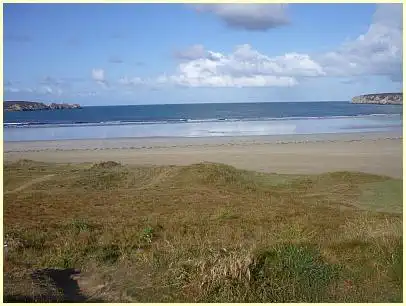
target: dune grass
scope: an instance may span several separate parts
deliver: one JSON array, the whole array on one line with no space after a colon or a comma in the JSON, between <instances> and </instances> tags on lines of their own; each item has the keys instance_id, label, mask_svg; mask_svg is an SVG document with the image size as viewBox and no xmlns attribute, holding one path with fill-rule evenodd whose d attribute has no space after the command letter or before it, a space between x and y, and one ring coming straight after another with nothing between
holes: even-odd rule
<instances>
[{"instance_id":1,"label":"dune grass","mask_svg":"<svg viewBox=\"0 0 406 306\"><path fill-rule=\"evenodd\" d=\"M6 300L55 301L68 301L69 297L59 283L45 278L32 280L32 272L47 269L81 269L77 282L81 292L90 301L129 302L402 302L402 200L401 181L385 177L360 173L340 172L309 176L268 174L245 171L221 164L204 163L187 166L149 167L131 167L109 162L92 165L57 165L25 161L4 165L4 232L8 250L4 265L4 296ZM29 185L30 180L50 174L54 175Z\"/></svg>"}]
</instances>

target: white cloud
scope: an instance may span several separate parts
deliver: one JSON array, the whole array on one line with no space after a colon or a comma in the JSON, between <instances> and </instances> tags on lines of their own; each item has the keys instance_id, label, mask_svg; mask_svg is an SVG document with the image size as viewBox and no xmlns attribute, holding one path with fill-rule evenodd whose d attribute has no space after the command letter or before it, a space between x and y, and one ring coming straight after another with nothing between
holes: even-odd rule
<instances>
[{"instance_id":1,"label":"white cloud","mask_svg":"<svg viewBox=\"0 0 406 306\"><path fill-rule=\"evenodd\" d=\"M103 69L93 69L92 72L92 79L99 84L106 86L108 85L108 83L105 77L105 73Z\"/></svg>"},{"instance_id":2,"label":"white cloud","mask_svg":"<svg viewBox=\"0 0 406 306\"><path fill-rule=\"evenodd\" d=\"M92 76L93 80L98 81L105 81L104 72L104 70L102 69L93 69L92 72Z\"/></svg>"},{"instance_id":3,"label":"white cloud","mask_svg":"<svg viewBox=\"0 0 406 306\"><path fill-rule=\"evenodd\" d=\"M377 8L375 13L374 14L373 19L374 23L383 24L392 28L395 28L402 29L402 4L377 4Z\"/></svg>"},{"instance_id":4,"label":"white cloud","mask_svg":"<svg viewBox=\"0 0 406 306\"><path fill-rule=\"evenodd\" d=\"M36 88L26 88L6 87L4 88L5 92L14 93L31 93L43 95L62 95L64 92L61 88L49 86L40 86Z\"/></svg>"},{"instance_id":5,"label":"white cloud","mask_svg":"<svg viewBox=\"0 0 406 306\"><path fill-rule=\"evenodd\" d=\"M230 75L222 75L224 76L214 75L202 78L190 78L186 75L180 75L178 76L173 76L169 79L178 85L193 87L263 87L267 86L282 87L297 85L297 81L293 78L289 77L263 76L258 75L256 76L244 76L236 78Z\"/></svg>"},{"instance_id":6,"label":"white cloud","mask_svg":"<svg viewBox=\"0 0 406 306\"><path fill-rule=\"evenodd\" d=\"M196 58L179 64L177 74L170 76L162 76L158 79L159 83L170 82L178 85L196 87L203 87L207 86L220 87L252 87L275 86L292 86L297 84L296 77L309 77L326 75L321 66L305 54L291 53L276 57L269 57L255 50L249 44L245 44L236 47L235 51L229 55L225 55L217 52L207 51L202 47L198 49L202 58Z\"/></svg>"},{"instance_id":7,"label":"white cloud","mask_svg":"<svg viewBox=\"0 0 406 306\"><path fill-rule=\"evenodd\" d=\"M287 24L289 22L286 11L287 9L287 4L204 4L204 5L195 6L198 11L213 13L225 22L228 27L237 28L253 31L263 31Z\"/></svg>"},{"instance_id":8,"label":"white cloud","mask_svg":"<svg viewBox=\"0 0 406 306\"><path fill-rule=\"evenodd\" d=\"M18 88L9 86L6 86L4 89L5 92L15 93L19 93L23 91L22 90Z\"/></svg>"},{"instance_id":9,"label":"white cloud","mask_svg":"<svg viewBox=\"0 0 406 306\"><path fill-rule=\"evenodd\" d=\"M355 40L344 44L337 50L319 56L319 61L329 75L336 76L379 75L386 76L395 81L400 81L402 78L402 55L403 51L402 32L402 6L397 4L378 4L377 9L374 15L373 22L366 33L361 35Z\"/></svg>"},{"instance_id":10,"label":"white cloud","mask_svg":"<svg viewBox=\"0 0 406 306\"><path fill-rule=\"evenodd\" d=\"M163 84L168 82L169 80L169 79L166 74L159 76L156 80L157 83L159 84Z\"/></svg>"},{"instance_id":11,"label":"white cloud","mask_svg":"<svg viewBox=\"0 0 406 306\"><path fill-rule=\"evenodd\" d=\"M120 85L129 86L135 86L145 84L145 80L144 80L139 77L130 78L126 76L127 77L120 78L118 82Z\"/></svg>"}]
</instances>

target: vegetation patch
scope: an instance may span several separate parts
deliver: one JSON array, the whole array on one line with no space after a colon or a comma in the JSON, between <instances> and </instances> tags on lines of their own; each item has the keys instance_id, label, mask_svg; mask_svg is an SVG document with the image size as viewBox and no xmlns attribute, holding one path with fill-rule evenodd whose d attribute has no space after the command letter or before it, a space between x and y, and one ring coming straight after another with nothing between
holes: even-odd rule
<instances>
[{"instance_id":1,"label":"vegetation patch","mask_svg":"<svg viewBox=\"0 0 406 306\"><path fill-rule=\"evenodd\" d=\"M106 302L402 302L402 202L401 181L363 173L340 172L317 175L281 175L244 171L222 164L203 163L180 167L127 167L114 162L96 166L51 164L38 165L25 162L16 165L8 164L4 170L5 191L25 187L21 192L5 192L3 204L5 242L7 246L4 264L4 298L8 301L56 301L55 289L63 295L59 301L74 301L67 296L68 289L57 282L31 279L32 271L67 271L78 269L82 271L76 284L80 293L75 296L85 302L90 298ZM48 175L47 181L31 181Z\"/></svg>"},{"instance_id":2,"label":"vegetation patch","mask_svg":"<svg viewBox=\"0 0 406 306\"><path fill-rule=\"evenodd\" d=\"M253 285L254 296L261 299L257 302L315 302L328 301L329 297L329 290L332 283L338 278L339 266L327 262L320 254L316 247L312 246L287 244L275 247L269 250L264 251L257 255L256 260L253 266Z\"/></svg>"},{"instance_id":3,"label":"vegetation patch","mask_svg":"<svg viewBox=\"0 0 406 306\"><path fill-rule=\"evenodd\" d=\"M121 164L113 161L105 161L107 162L102 162L96 163L92 165L91 169L110 169L121 166Z\"/></svg>"},{"instance_id":4,"label":"vegetation patch","mask_svg":"<svg viewBox=\"0 0 406 306\"><path fill-rule=\"evenodd\" d=\"M361 194L359 200L358 206L362 208L370 209L372 208L377 211L388 212L402 213L402 206L398 206L399 199L403 199L403 184L402 180L394 179L388 179L388 180L369 183L365 183L360 186Z\"/></svg>"}]
</instances>

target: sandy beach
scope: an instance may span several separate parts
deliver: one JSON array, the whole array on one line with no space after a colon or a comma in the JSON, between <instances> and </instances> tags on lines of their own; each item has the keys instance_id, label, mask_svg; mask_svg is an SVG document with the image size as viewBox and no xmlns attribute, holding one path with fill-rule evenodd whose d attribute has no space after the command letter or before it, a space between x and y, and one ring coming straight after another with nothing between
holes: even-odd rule
<instances>
[{"instance_id":1,"label":"sandy beach","mask_svg":"<svg viewBox=\"0 0 406 306\"><path fill-rule=\"evenodd\" d=\"M402 178L402 138L398 135L385 133L332 134L252 137L173 138L129 138L121 139L20 142L5 142L4 147L4 157L6 162L23 159L61 163L79 163L112 160L126 164L147 165L185 165L201 162L214 162L225 163L243 169L286 174L303 174L320 173L332 171L358 171Z\"/></svg>"}]
</instances>

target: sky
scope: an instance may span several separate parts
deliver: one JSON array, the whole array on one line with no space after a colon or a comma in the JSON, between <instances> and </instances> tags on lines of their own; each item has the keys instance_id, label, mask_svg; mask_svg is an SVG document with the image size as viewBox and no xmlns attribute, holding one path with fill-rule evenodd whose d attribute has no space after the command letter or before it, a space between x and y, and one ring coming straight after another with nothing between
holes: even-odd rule
<instances>
[{"instance_id":1,"label":"sky","mask_svg":"<svg viewBox=\"0 0 406 306\"><path fill-rule=\"evenodd\" d=\"M129 4L4 4L4 100L22 100L63 103L78 103L84 106L187 103L317 101L349 101L353 96L369 93L402 91L402 4Z\"/></svg>"}]
</instances>

